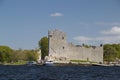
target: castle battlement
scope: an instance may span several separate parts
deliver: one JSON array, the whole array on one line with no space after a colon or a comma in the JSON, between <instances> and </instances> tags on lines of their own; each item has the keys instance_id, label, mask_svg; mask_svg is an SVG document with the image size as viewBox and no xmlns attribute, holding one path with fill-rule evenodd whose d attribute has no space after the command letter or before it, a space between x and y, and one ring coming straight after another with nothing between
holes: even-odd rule
<instances>
[{"instance_id":1,"label":"castle battlement","mask_svg":"<svg viewBox=\"0 0 120 80\"><path fill-rule=\"evenodd\" d=\"M94 46L88 47L77 45L73 45L75 44L69 43L67 42L67 38L66 33L59 30L51 30L53 31L48 31L49 45L49 56L51 56L58 60L59 59L61 58L65 60L65 59L74 60L88 60L94 62L103 62L103 47L101 46Z\"/></svg>"}]
</instances>

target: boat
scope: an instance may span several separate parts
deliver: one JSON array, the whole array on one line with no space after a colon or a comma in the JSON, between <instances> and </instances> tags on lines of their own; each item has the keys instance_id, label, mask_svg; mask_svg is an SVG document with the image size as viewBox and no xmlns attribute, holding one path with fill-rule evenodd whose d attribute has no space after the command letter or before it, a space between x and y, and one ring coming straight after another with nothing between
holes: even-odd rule
<instances>
[{"instance_id":1,"label":"boat","mask_svg":"<svg viewBox=\"0 0 120 80\"><path fill-rule=\"evenodd\" d=\"M53 61L47 61L43 64L46 66L54 66L54 65Z\"/></svg>"}]
</instances>

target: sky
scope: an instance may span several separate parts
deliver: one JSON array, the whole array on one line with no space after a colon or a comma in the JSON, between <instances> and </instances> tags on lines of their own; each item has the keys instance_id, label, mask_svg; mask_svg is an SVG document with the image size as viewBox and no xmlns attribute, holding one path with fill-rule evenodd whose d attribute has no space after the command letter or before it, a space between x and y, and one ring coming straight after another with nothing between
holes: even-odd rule
<instances>
[{"instance_id":1,"label":"sky","mask_svg":"<svg viewBox=\"0 0 120 80\"><path fill-rule=\"evenodd\" d=\"M34 49L39 47L38 45L38 41L43 37L48 35L48 30L51 30L58 29L66 33L67 35L67 41L76 44L81 44L83 43L92 45L96 45L109 43L113 44L114 43L120 43L120 1L118 0L0 0L0 45L6 45L14 49Z\"/></svg>"}]
</instances>

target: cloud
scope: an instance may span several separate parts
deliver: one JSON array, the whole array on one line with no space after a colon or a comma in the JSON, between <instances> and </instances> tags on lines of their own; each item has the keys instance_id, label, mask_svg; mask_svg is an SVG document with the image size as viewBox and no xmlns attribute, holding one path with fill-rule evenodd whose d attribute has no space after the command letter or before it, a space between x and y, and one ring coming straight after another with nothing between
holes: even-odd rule
<instances>
[{"instance_id":1,"label":"cloud","mask_svg":"<svg viewBox=\"0 0 120 80\"><path fill-rule=\"evenodd\" d=\"M53 13L49 16L55 17L62 16L64 15L61 13L55 12L57 13Z\"/></svg>"},{"instance_id":2,"label":"cloud","mask_svg":"<svg viewBox=\"0 0 120 80\"><path fill-rule=\"evenodd\" d=\"M111 43L109 44L116 43L120 43L120 36L109 36L95 37L88 37L82 36L78 36L73 38L76 42L77 40L77 43L83 44L81 43L92 44L96 44L94 45L102 44Z\"/></svg>"},{"instance_id":3,"label":"cloud","mask_svg":"<svg viewBox=\"0 0 120 80\"><path fill-rule=\"evenodd\" d=\"M108 25L109 26L120 25L120 23L118 22L94 22L93 24L97 25L101 25L105 26Z\"/></svg>"},{"instance_id":4,"label":"cloud","mask_svg":"<svg viewBox=\"0 0 120 80\"><path fill-rule=\"evenodd\" d=\"M115 26L115 25L119 26L120 24L120 22L95 22L92 24L103 26Z\"/></svg>"},{"instance_id":5,"label":"cloud","mask_svg":"<svg viewBox=\"0 0 120 80\"><path fill-rule=\"evenodd\" d=\"M104 43L102 44L111 43L120 43L120 36L101 36L103 37L98 37L94 39L94 40Z\"/></svg>"},{"instance_id":6,"label":"cloud","mask_svg":"<svg viewBox=\"0 0 120 80\"><path fill-rule=\"evenodd\" d=\"M92 38L83 36L79 36L72 38L77 41L83 41L81 42L92 40Z\"/></svg>"},{"instance_id":7,"label":"cloud","mask_svg":"<svg viewBox=\"0 0 120 80\"><path fill-rule=\"evenodd\" d=\"M72 39L78 42L77 43L81 44L84 43L89 44L94 42L95 43L99 42L104 38L96 38L83 36L77 36Z\"/></svg>"},{"instance_id":8,"label":"cloud","mask_svg":"<svg viewBox=\"0 0 120 80\"><path fill-rule=\"evenodd\" d=\"M87 26L120 26L120 22L93 22L89 23L85 22L80 22L80 25Z\"/></svg>"},{"instance_id":9,"label":"cloud","mask_svg":"<svg viewBox=\"0 0 120 80\"><path fill-rule=\"evenodd\" d=\"M112 27L110 30L106 30L100 32L103 34L110 35L120 35L120 27L116 26Z\"/></svg>"},{"instance_id":10,"label":"cloud","mask_svg":"<svg viewBox=\"0 0 120 80\"><path fill-rule=\"evenodd\" d=\"M102 31L100 32L105 35L102 36L94 37L78 36L73 38L74 40L81 44L83 43L90 44L96 44L97 45L102 43L103 44L109 43L110 44L116 43L120 43L120 27L116 26L112 27L111 29Z\"/></svg>"}]
</instances>

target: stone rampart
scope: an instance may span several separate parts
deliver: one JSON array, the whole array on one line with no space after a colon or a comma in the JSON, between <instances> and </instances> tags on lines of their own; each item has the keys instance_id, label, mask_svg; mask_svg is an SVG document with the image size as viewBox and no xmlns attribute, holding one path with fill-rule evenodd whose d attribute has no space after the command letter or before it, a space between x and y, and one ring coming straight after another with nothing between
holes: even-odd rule
<instances>
[{"instance_id":1,"label":"stone rampart","mask_svg":"<svg viewBox=\"0 0 120 80\"><path fill-rule=\"evenodd\" d=\"M59 60L83 60L95 62L103 62L103 47L101 46L97 46L86 48L88 47L81 46L77 46L71 43L68 43L66 39L67 38L65 33L61 31L57 30L52 30L54 31L50 31L48 32L49 44L49 56L55 57L54 58L54 59Z\"/></svg>"}]
</instances>

